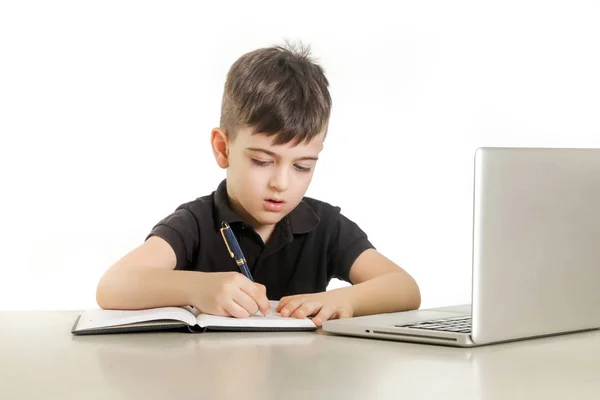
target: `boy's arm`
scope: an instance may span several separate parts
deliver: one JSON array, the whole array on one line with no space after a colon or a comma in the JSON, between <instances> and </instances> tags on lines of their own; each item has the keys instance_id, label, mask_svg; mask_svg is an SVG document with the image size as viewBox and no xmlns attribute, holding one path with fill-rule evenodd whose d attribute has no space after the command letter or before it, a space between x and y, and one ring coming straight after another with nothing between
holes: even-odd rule
<instances>
[{"instance_id":1,"label":"boy's arm","mask_svg":"<svg viewBox=\"0 0 600 400\"><path fill-rule=\"evenodd\" d=\"M367 249L354 262L350 270L350 279L356 285L320 293L303 295L290 296L282 298L277 310L285 316L291 315L301 318L312 315L316 317L312 319L317 325L321 325L323 321L334 318L345 318L357 316L409 310L420 308L420 291L416 282L407 272L374 249Z\"/></svg>"},{"instance_id":2,"label":"boy's arm","mask_svg":"<svg viewBox=\"0 0 600 400\"><path fill-rule=\"evenodd\" d=\"M140 309L167 306L179 306L188 305L190 283L193 279L190 272L183 271L175 273L176 256L171 246L162 238L153 236L138 247L130 252L107 270L101 278L97 286L96 299L99 306L106 309Z\"/></svg>"},{"instance_id":3,"label":"boy's arm","mask_svg":"<svg viewBox=\"0 0 600 400\"><path fill-rule=\"evenodd\" d=\"M351 287L344 288L352 303L353 313L356 316L419 309L421 301L420 291L415 279L399 266L374 249L370 249L363 252L352 265L350 272L350 279L355 285Z\"/></svg>"},{"instance_id":4,"label":"boy's arm","mask_svg":"<svg viewBox=\"0 0 600 400\"><path fill-rule=\"evenodd\" d=\"M165 240L157 236L152 236L141 245L129 253L107 270L98 283L96 297L99 307L107 309L140 309L170 306L183 306L192 305L204 312L219 315L229 315L237 317L245 317L258 311L267 313L270 305L266 296L266 288L262 285L252 282L239 273L207 273L192 271L175 271L176 257L174 250Z\"/></svg>"}]
</instances>

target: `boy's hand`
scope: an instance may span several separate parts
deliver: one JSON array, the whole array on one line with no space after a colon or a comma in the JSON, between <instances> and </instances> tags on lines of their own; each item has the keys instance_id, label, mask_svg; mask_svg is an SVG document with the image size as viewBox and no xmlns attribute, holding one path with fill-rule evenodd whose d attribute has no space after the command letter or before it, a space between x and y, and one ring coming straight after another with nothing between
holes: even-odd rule
<instances>
[{"instance_id":1,"label":"boy's hand","mask_svg":"<svg viewBox=\"0 0 600 400\"><path fill-rule=\"evenodd\" d=\"M282 316L286 317L291 316L297 318L303 318L309 316L314 316L312 320L316 326L322 326L323 321L340 318L349 318L353 316L353 308L351 303L345 294L335 291L324 292L311 294L288 296L281 299L276 309Z\"/></svg>"},{"instance_id":2,"label":"boy's hand","mask_svg":"<svg viewBox=\"0 0 600 400\"><path fill-rule=\"evenodd\" d=\"M190 300L191 305L203 312L215 315L227 316L231 316L239 318L244 318L254 314L260 310L263 315L269 312L270 306L269 300L266 296L266 289L264 285L253 282L240 273L236 272L218 272L204 273L198 272L198 282L192 282L192 287L190 287Z\"/></svg>"}]
</instances>

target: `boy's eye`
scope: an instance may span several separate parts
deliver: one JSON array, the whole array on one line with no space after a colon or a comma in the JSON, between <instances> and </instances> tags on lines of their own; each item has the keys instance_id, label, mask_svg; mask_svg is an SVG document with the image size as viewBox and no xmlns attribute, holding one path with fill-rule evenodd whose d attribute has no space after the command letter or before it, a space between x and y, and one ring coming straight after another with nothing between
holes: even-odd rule
<instances>
[{"instance_id":1,"label":"boy's eye","mask_svg":"<svg viewBox=\"0 0 600 400\"><path fill-rule=\"evenodd\" d=\"M293 166L300 172L310 172L311 169L312 168L303 166L296 164Z\"/></svg>"},{"instance_id":2,"label":"boy's eye","mask_svg":"<svg viewBox=\"0 0 600 400\"><path fill-rule=\"evenodd\" d=\"M254 164L262 167L267 166L272 162L268 161L265 161L252 158L253 165Z\"/></svg>"}]
</instances>

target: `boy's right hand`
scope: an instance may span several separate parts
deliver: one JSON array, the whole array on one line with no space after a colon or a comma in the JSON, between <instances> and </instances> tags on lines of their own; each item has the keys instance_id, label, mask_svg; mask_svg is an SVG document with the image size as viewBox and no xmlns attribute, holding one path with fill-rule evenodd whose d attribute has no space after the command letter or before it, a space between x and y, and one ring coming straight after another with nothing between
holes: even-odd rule
<instances>
[{"instance_id":1,"label":"boy's right hand","mask_svg":"<svg viewBox=\"0 0 600 400\"><path fill-rule=\"evenodd\" d=\"M228 316L232 316L238 318L244 318L254 314L259 311L264 315L269 312L270 304L266 294L266 287L261 284L253 282L240 273L236 272L209 272L211 273L198 272L198 281L194 280L190 289L190 304L202 312L215 315Z\"/></svg>"}]
</instances>

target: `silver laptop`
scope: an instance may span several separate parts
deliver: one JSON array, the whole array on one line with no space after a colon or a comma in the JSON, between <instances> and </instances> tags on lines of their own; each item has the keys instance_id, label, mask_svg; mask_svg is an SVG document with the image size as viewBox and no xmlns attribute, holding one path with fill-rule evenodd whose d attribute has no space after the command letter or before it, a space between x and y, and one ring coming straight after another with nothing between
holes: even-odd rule
<instances>
[{"instance_id":1,"label":"silver laptop","mask_svg":"<svg viewBox=\"0 0 600 400\"><path fill-rule=\"evenodd\" d=\"M326 321L323 325L324 331L336 334L465 347L595 329L600 328L600 149L502 148L479 148L475 154L472 280L472 304Z\"/></svg>"}]
</instances>

